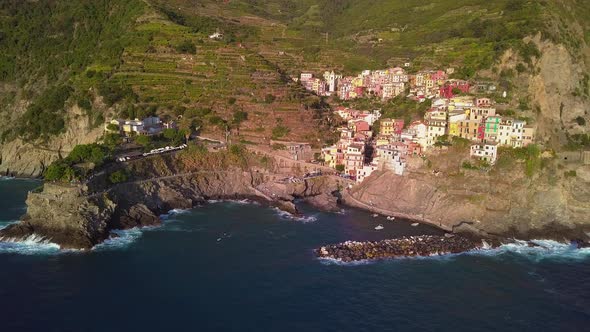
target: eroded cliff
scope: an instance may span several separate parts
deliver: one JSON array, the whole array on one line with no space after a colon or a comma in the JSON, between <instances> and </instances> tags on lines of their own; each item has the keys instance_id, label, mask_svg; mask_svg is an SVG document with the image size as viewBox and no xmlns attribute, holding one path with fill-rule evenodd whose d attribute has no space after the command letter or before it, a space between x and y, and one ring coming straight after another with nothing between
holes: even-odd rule
<instances>
[{"instance_id":1,"label":"eroded cliff","mask_svg":"<svg viewBox=\"0 0 590 332\"><path fill-rule=\"evenodd\" d=\"M577 177L555 176L545 171L533 177L528 177L517 167L507 172L491 172L457 169L453 172L443 173L443 171L423 169L409 172L403 176L398 176L388 171L375 173L360 186L344 192L343 197L347 204L375 210L382 213L387 213L417 219L457 232L466 232L484 236L513 237L522 239L541 238L566 239L587 238L586 232L590 231L590 166L579 165L576 169Z\"/></svg>"}]
</instances>

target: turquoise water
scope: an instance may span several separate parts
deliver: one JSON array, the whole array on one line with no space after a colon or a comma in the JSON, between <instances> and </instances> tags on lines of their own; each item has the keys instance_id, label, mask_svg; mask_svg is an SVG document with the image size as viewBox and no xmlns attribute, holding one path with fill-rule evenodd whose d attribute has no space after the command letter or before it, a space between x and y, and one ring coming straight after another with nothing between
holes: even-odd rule
<instances>
[{"instance_id":1,"label":"turquoise water","mask_svg":"<svg viewBox=\"0 0 590 332\"><path fill-rule=\"evenodd\" d=\"M589 331L590 317L590 251L578 251L568 246L548 241L541 242L547 249L513 245L490 251L435 258L391 260L367 263L343 264L315 259L311 250L325 243L439 232L426 226L413 227L403 221L389 222L352 209L340 214L320 213L305 207L307 219L292 219L272 209L241 202L218 202L188 211L177 211L167 216L163 227L121 232L121 237L102 245L90 252L60 252L55 245L38 243L0 244L0 316L4 331L148 331L177 330L200 331L372 331L379 330L412 331ZM0 182L1 219L9 221L17 218L23 212L25 192L38 184L17 180ZM379 222L386 227L380 232L373 229Z\"/></svg>"}]
</instances>

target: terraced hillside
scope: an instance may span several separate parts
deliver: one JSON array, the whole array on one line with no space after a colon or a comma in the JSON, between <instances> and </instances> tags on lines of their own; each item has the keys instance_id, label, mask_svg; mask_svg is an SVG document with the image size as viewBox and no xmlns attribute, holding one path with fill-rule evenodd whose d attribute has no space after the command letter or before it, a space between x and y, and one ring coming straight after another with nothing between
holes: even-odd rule
<instances>
[{"instance_id":1,"label":"terraced hillside","mask_svg":"<svg viewBox=\"0 0 590 332\"><path fill-rule=\"evenodd\" d=\"M131 118L155 114L178 121L183 128L198 128L207 135L223 137L229 127L233 140L248 143L266 143L271 138L319 143L331 136L329 102L303 91L291 78L304 70L319 73L327 69L336 69L346 73L412 62L411 70L450 66L456 67L458 77L497 81L510 93L505 107L520 110L519 116L538 120L542 133L554 147L584 144L588 129L579 118L589 122L590 87L587 83L590 31L587 21L590 9L582 0L497 0L419 0L413 1L291 0L83 0L73 3L59 0L28 2L10 0L0 3L0 48L7 51L0 53L0 112L6 121L0 123L1 170L25 168L36 174L48 163L80 143L88 143L101 138L103 121L117 117ZM218 39L208 38L216 31L224 35ZM567 88L555 90L553 85Z\"/></svg>"}]
</instances>

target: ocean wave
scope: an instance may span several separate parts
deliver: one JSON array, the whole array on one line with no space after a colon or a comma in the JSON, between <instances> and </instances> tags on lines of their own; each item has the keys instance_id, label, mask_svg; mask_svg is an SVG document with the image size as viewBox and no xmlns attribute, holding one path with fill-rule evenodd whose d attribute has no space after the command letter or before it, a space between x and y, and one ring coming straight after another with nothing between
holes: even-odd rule
<instances>
[{"instance_id":1,"label":"ocean wave","mask_svg":"<svg viewBox=\"0 0 590 332\"><path fill-rule=\"evenodd\" d=\"M170 220L170 218L176 215L180 215L185 214L190 212L190 209L173 209L169 211L168 212L159 216L161 220Z\"/></svg>"},{"instance_id":2,"label":"ocean wave","mask_svg":"<svg viewBox=\"0 0 590 332\"><path fill-rule=\"evenodd\" d=\"M317 258L323 265L327 265L348 266L357 266L373 264L374 263L378 261L376 260L361 260L357 261L345 262L339 259L322 257L321 258Z\"/></svg>"},{"instance_id":3,"label":"ocean wave","mask_svg":"<svg viewBox=\"0 0 590 332\"><path fill-rule=\"evenodd\" d=\"M273 209L278 216L284 219L299 221L305 223L313 222L317 221L317 216L313 215L309 216L296 216L286 211L284 211L278 208L273 208Z\"/></svg>"},{"instance_id":4,"label":"ocean wave","mask_svg":"<svg viewBox=\"0 0 590 332\"><path fill-rule=\"evenodd\" d=\"M15 177L7 176L0 176L0 181L7 181L16 179Z\"/></svg>"},{"instance_id":5,"label":"ocean wave","mask_svg":"<svg viewBox=\"0 0 590 332\"><path fill-rule=\"evenodd\" d=\"M91 250L95 251L99 251L116 250L124 249L128 247L138 239L142 236L143 232L147 228L134 228L126 230L115 230L111 232L117 236L112 237L97 245Z\"/></svg>"},{"instance_id":6,"label":"ocean wave","mask_svg":"<svg viewBox=\"0 0 590 332\"><path fill-rule=\"evenodd\" d=\"M43 237L34 234L22 240L4 239L0 242L0 254L9 253L9 254L38 255L59 254L69 252L73 250L61 250L59 245L51 242Z\"/></svg>"},{"instance_id":7,"label":"ocean wave","mask_svg":"<svg viewBox=\"0 0 590 332\"><path fill-rule=\"evenodd\" d=\"M570 260L584 260L590 258L590 248L586 248L578 249L574 244L568 243L563 243L552 240L536 240L526 241L516 240L512 243L504 244L496 248L491 249L487 248L467 252L467 254L474 255L483 255L495 257L500 257L508 255L516 255L519 257L523 257L532 261L537 262L545 260L555 260L559 261Z\"/></svg>"},{"instance_id":8,"label":"ocean wave","mask_svg":"<svg viewBox=\"0 0 590 332\"><path fill-rule=\"evenodd\" d=\"M15 220L9 220L7 221L0 221L0 230L5 228L12 224L16 223L17 222L19 221Z\"/></svg>"}]
</instances>

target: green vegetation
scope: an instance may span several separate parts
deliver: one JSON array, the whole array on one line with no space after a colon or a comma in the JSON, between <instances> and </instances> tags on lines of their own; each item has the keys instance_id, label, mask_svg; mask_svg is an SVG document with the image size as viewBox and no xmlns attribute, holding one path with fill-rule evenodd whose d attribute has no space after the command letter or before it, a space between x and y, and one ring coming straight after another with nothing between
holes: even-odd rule
<instances>
[{"instance_id":1,"label":"green vegetation","mask_svg":"<svg viewBox=\"0 0 590 332\"><path fill-rule=\"evenodd\" d=\"M585 126L586 125L586 121L584 117L578 116L575 120L576 123L581 126Z\"/></svg>"},{"instance_id":2,"label":"green vegetation","mask_svg":"<svg viewBox=\"0 0 590 332\"><path fill-rule=\"evenodd\" d=\"M22 117L20 126L18 128L18 134L23 137L33 140L41 137L45 138L49 136L61 133L64 129L65 122L63 109L64 104L71 94L71 88L65 85L61 85L47 90L38 98L38 100L29 106L27 110Z\"/></svg>"},{"instance_id":3,"label":"green vegetation","mask_svg":"<svg viewBox=\"0 0 590 332\"><path fill-rule=\"evenodd\" d=\"M340 164L338 166L337 164L335 168L336 170L336 171L340 173L344 172L345 168L345 166Z\"/></svg>"},{"instance_id":4,"label":"green vegetation","mask_svg":"<svg viewBox=\"0 0 590 332\"><path fill-rule=\"evenodd\" d=\"M192 41L187 39L188 40L183 40L180 44L176 46L176 51L179 53L191 54L195 54L197 50L195 45Z\"/></svg>"},{"instance_id":5,"label":"green vegetation","mask_svg":"<svg viewBox=\"0 0 590 332\"><path fill-rule=\"evenodd\" d=\"M68 182L80 180L86 176L90 170L94 169L103 165L107 160L111 158L111 151L107 146L96 144L88 144L86 145L77 145L66 158L60 159L54 162L48 167L44 173L45 180L50 181L55 181Z\"/></svg>"},{"instance_id":6,"label":"green vegetation","mask_svg":"<svg viewBox=\"0 0 590 332\"><path fill-rule=\"evenodd\" d=\"M288 127L282 125L278 125L272 129L272 139L279 139L289 134L290 130Z\"/></svg>"},{"instance_id":7,"label":"green vegetation","mask_svg":"<svg viewBox=\"0 0 590 332\"><path fill-rule=\"evenodd\" d=\"M590 146L590 134L576 134L568 136L568 143L565 148L568 150L576 150L584 148L589 148Z\"/></svg>"},{"instance_id":8,"label":"green vegetation","mask_svg":"<svg viewBox=\"0 0 590 332\"><path fill-rule=\"evenodd\" d=\"M462 164L462 168L467 169L473 170L477 170L479 168L475 166L468 161L464 161Z\"/></svg>"},{"instance_id":9,"label":"green vegetation","mask_svg":"<svg viewBox=\"0 0 590 332\"><path fill-rule=\"evenodd\" d=\"M209 152L205 146L198 144L189 144L188 148L179 153L178 155L186 171L200 171L205 170L222 171L231 168L236 168L247 169L252 166L265 166L260 163L260 158L248 151L243 145L239 144L230 145L227 149L214 152Z\"/></svg>"},{"instance_id":10,"label":"green vegetation","mask_svg":"<svg viewBox=\"0 0 590 332\"><path fill-rule=\"evenodd\" d=\"M497 167L500 169L508 169L514 167L515 162L524 162L524 168L525 174L529 177L531 177L539 171L542 166L541 151L537 145L531 144L526 147L516 148L502 147L498 149L498 156Z\"/></svg>"},{"instance_id":11,"label":"green vegetation","mask_svg":"<svg viewBox=\"0 0 590 332\"><path fill-rule=\"evenodd\" d=\"M0 82L18 82L19 86L27 92L27 99L32 102L20 119L20 125L15 128L7 128L8 133L4 137L13 138L17 135L29 140L44 139L63 132L66 121L64 109L66 102L71 96L87 89L76 77L84 77L84 81L96 81L104 78L103 69L112 68L118 65L125 45L130 41L129 29L146 4L140 1L109 0L66 2L68 1L46 1L26 2L9 0L0 2ZM84 109L90 109L93 105L87 100L82 100L77 104ZM87 70L90 65L97 69Z\"/></svg>"},{"instance_id":12,"label":"green vegetation","mask_svg":"<svg viewBox=\"0 0 590 332\"><path fill-rule=\"evenodd\" d=\"M564 176L567 178L572 177L576 177L577 175L576 171L574 170L570 170L572 171L568 171L564 172Z\"/></svg>"},{"instance_id":13,"label":"green vegetation","mask_svg":"<svg viewBox=\"0 0 590 332\"><path fill-rule=\"evenodd\" d=\"M348 73L411 62L410 72L426 68L456 67L457 77L474 77L478 70L493 67L505 50L512 47L522 58L516 69L520 74L530 70L540 53L533 42L523 43L523 37L542 32L544 38L563 40L571 50L581 47L568 22L579 22L588 15L588 9L579 0L565 5L558 1L508 0L418 0L414 1L388 0L359 1L349 0L245 0L233 1L199 0L197 4L181 0L105 0L68 2L63 0L18 1L8 0L0 5L0 81L19 91L0 92L0 112L13 109L12 102L27 101L29 106L15 128L1 128L3 139L45 139L63 132L70 118L63 109L76 104L87 113L91 126L101 125L106 118L98 98L124 118L142 117L148 114L182 117L181 126L188 133L196 128L224 133L229 127L255 121L259 132L243 126L244 135L290 139L324 137L322 130L331 126L324 101L305 92L288 77L305 69L318 73L329 68ZM422 116L430 105L399 99L384 104L364 99L352 103L362 109L381 108L385 117L403 118L407 123ZM584 75L577 92L581 96L590 95L590 77ZM311 113L310 125L300 128L302 106ZM503 73L501 87L507 91L515 70ZM251 112L255 109L263 115L244 119L234 117L240 112ZM275 119L270 112L284 112L285 123L273 127ZM222 40L210 40L208 35L217 31L223 34ZM211 109L209 114L193 114L192 110Z\"/></svg>"},{"instance_id":14,"label":"green vegetation","mask_svg":"<svg viewBox=\"0 0 590 332\"><path fill-rule=\"evenodd\" d=\"M124 170L117 170L109 175L109 181L111 184L115 184L124 182L128 180L128 175L126 171Z\"/></svg>"}]
</instances>

